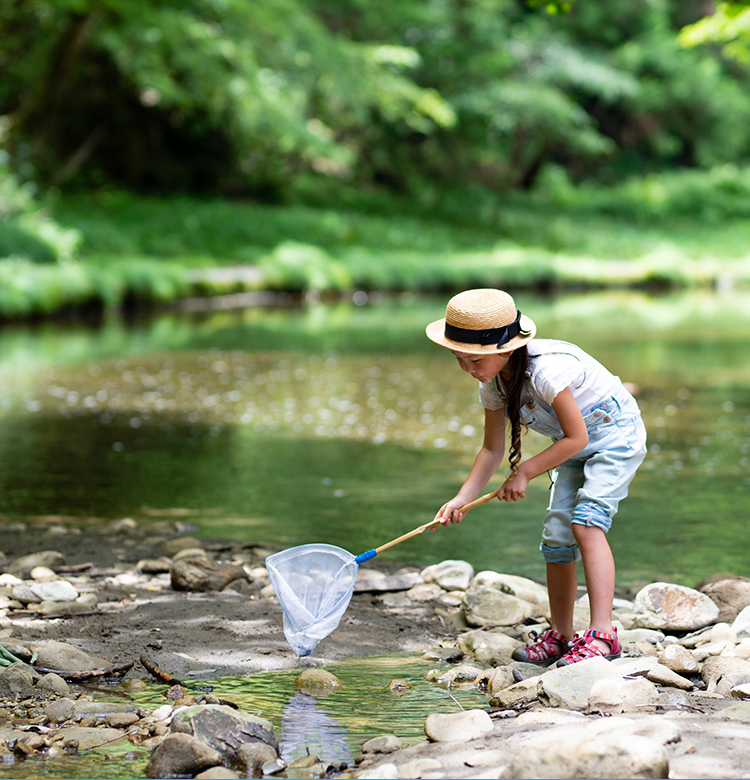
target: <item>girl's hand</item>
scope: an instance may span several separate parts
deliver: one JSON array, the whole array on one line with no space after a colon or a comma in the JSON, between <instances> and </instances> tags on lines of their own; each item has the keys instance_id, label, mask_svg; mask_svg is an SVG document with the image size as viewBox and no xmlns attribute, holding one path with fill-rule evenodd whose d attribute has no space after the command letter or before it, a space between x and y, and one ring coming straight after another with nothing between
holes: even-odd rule
<instances>
[{"instance_id":1,"label":"girl's hand","mask_svg":"<svg viewBox=\"0 0 750 780\"><path fill-rule=\"evenodd\" d=\"M525 498L525 492L530 480L519 470L508 477L501 487L498 496L498 500L511 501L516 501L521 498Z\"/></svg>"},{"instance_id":2,"label":"girl's hand","mask_svg":"<svg viewBox=\"0 0 750 780\"><path fill-rule=\"evenodd\" d=\"M439 521L444 525L455 524L460 523L465 514L458 513L458 509L465 505L467 502L457 497L443 505L434 518Z\"/></svg>"}]
</instances>

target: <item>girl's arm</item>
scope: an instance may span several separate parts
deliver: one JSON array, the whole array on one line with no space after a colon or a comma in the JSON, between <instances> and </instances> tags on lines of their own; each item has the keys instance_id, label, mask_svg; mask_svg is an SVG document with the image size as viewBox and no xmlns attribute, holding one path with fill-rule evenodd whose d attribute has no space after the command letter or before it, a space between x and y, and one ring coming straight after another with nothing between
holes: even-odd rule
<instances>
[{"instance_id":1,"label":"girl's arm","mask_svg":"<svg viewBox=\"0 0 750 780\"><path fill-rule=\"evenodd\" d=\"M503 458L505 437L505 416L504 409L495 410L485 409L485 417L483 443L481 448L476 457L469 475L456 496L441 507L436 515L436 519L440 519L445 526L451 523L459 523L463 517L457 510L477 497L482 489L496 472Z\"/></svg>"},{"instance_id":2,"label":"girl's arm","mask_svg":"<svg viewBox=\"0 0 750 780\"><path fill-rule=\"evenodd\" d=\"M552 469L582 450L588 442L588 433L583 417L570 389L565 387L553 400L552 405L563 432L564 436L535 456L520 464L518 470L505 481L498 496L499 500L514 501L524 497L526 488L531 479Z\"/></svg>"}]
</instances>

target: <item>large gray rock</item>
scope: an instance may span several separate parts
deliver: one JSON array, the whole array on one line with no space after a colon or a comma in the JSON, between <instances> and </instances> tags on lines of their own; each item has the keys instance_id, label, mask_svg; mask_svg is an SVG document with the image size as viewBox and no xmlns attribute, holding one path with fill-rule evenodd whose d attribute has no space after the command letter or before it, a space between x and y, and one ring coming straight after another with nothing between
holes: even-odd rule
<instances>
[{"instance_id":1,"label":"large gray rock","mask_svg":"<svg viewBox=\"0 0 750 780\"><path fill-rule=\"evenodd\" d=\"M538 700L539 696L539 681L542 677L531 677L495 691L490 695L489 704L492 709L505 709L518 706L526 705Z\"/></svg>"},{"instance_id":2,"label":"large gray rock","mask_svg":"<svg viewBox=\"0 0 750 780\"><path fill-rule=\"evenodd\" d=\"M492 731L493 727L492 721L486 710L474 709L453 713L432 713L425 720L424 728L426 736L433 742L443 742L464 741L483 736Z\"/></svg>"},{"instance_id":3,"label":"large gray rock","mask_svg":"<svg viewBox=\"0 0 750 780\"><path fill-rule=\"evenodd\" d=\"M373 569L359 568L354 588L355 592L392 592L407 591L422 581L421 575L417 571L396 573L390 575Z\"/></svg>"},{"instance_id":4,"label":"large gray rock","mask_svg":"<svg viewBox=\"0 0 750 780\"><path fill-rule=\"evenodd\" d=\"M154 749L146 769L146 777L151 778L171 778L185 776L193 776L211 767L222 765L222 754L218 751L192 736L185 733L173 733L167 735L161 743Z\"/></svg>"},{"instance_id":5,"label":"large gray rock","mask_svg":"<svg viewBox=\"0 0 750 780\"><path fill-rule=\"evenodd\" d=\"M713 691L725 676L733 674L744 673L750 673L750 660L731 656L711 656L704 661L701 670L701 678L706 684L709 691Z\"/></svg>"},{"instance_id":6,"label":"large gray rock","mask_svg":"<svg viewBox=\"0 0 750 780\"><path fill-rule=\"evenodd\" d=\"M703 593L709 596L719 607L718 621L731 623L744 608L750 605L750 579L744 578L733 578L707 584L701 589Z\"/></svg>"},{"instance_id":7,"label":"large gray rock","mask_svg":"<svg viewBox=\"0 0 750 780\"><path fill-rule=\"evenodd\" d=\"M88 654L79 649L65 643L56 641L50 641L34 648L38 654L35 666L43 668L64 671L87 671L110 668L112 664Z\"/></svg>"},{"instance_id":8,"label":"large gray rock","mask_svg":"<svg viewBox=\"0 0 750 780\"><path fill-rule=\"evenodd\" d=\"M521 739L516 752L502 774L502 778L668 778L669 763L665 743L680 737L673 729L661 730L655 727L639 728L639 722L616 717L606 719L602 722L576 728L568 727L530 734Z\"/></svg>"},{"instance_id":9,"label":"large gray rock","mask_svg":"<svg viewBox=\"0 0 750 780\"><path fill-rule=\"evenodd\" d=\"M277 750L264 742L254 741L245 743L239 746L237 757L237 768L244 773L246 777L250 777L260 775L262 767L269 762L276 760L278 756Z\"/></svg>"},{"instance_id":10,"label":"large gray rock","mask_svg":"<svg viewBox=\"0 0 750 780\"><path fill-rule=\"evenodd\" d=\"M656 685L642 677L632 679L607 679L596 681L589 692L588 706L589 710L613 714L643 712L645 706L657 704L658 696L658 690Z\"/></svg>"},{"instance_id":11,"label":"large gray rock","mask_svg":"<svg viewBox=\"0 0 750 780\"><path fill-rule=\"evenodd\" d=\"M59 601L63 602L74 601L80 596L79 592L67 580L60 580L45 582L36 582L31 585L31 590L37 598L36 601Z\"/></svg>"},{"instance_id":12,"label":"large gray rock","mask_svg":"<svg viewBox=\"0 0 750 780\"><path fill-rule=\"evenodd\" d=\"M55 673L48 673L41 677L35 686L40 690L45 690L62 695L70 693L70 689L66 681Z\"/></svg>"},{"instance_id":13,"label":"large gray rock","mask_svg":"<svg viewBox=\"0 0 750 780\"><path fill-rule=\"evenodd\" d=\"M22 667L26 664L18 663L14 663L7 667L0 667L0 697L12 700L17 698L21 699L25 699L34 695L34 675Z\"/></svg>"},{"instance_id":14,"label":"large gray rock","mask_svg":"<svg viewBox=\"0 0 750 780\"><path fill-rule=\"evenodd\" d=\"M175 561L171 571L170 578L172 589L179 591L196 591L200 592L219 591L235 580L248 578L243 566L232 564L217 564L205 558L198 557Z\"/></svg>"},{"instance_id":15,"label":"large gray rock","mask_svg":"<svg viewBox=\"0 0 750 780\"><path fill-rule=\"evenodd\" d=\"M523 643L499 630L476 630L466 632L459 637L458 646L466 652L473 655L479 663L484 663L494 666L509 662L514 649Z\"/></svg>"},{"instance_id":16,"label":"large gray rock","mask_svg":"<svg viewBox=\"0 0 750 780\"><path fill-rule=\"evenodd\" d=\"M52 569L61 566L65 564L65 558L62 553L55 551L42 551L35 553L20 557L12 561L7 568L7 572L23 580L29 578L32 570L40 565Z\"/></svg>"},{"instance_id":17,"label":"large gray rock","mask_svg":"<svg viewBox=\"0 0 750 780\"><path fill-rule=\"evenodd\" d=\"M539 700L547 706L579 711L587 710L589 704L589 695L594 684L601 680L619 680L623 677L612 664L602 657L596 657L566 666L550 670L539 678Z\"/></svg>"},{"instance_id":18,"label":"large gray rock","mask_svg":"<svg viewBox=\"0 0 750 780\"><path fill-rule=\"evenodd\" d=\"M705 594L693 589L671 583L657 582L646 586L637 594L634 602L635 622L638 627L670 631L693 631L717 622L720 608Z\"/></svg>"},{"instance_id":19,"label":"large gray rock","mask_svg":"<svg viewBox=\"0 0 750 780\"><path fill-rule=\"evenodd\" d=\"M492 587L481 586L476 588L472 587L465 592L463 600L463 608L466 621L469 625L476 626L494 625L509 626L524 622L533 616L537 610L535 605Z\"/></svg>"},{"instance_id":20,"label":"large gray rock","mask_svg":"<svg viewBox=\"0 0 750 780\"><path fill-rule=\"evenodd\" d=\"M474 567L469 563L462 560L447 560L428 567L421 572L422 579L427 583L435 583L447 591L466 590L474 575Z\"/></svg>"},{"instance_id":21,"label":"large gray rock","mask_svg":"<svg viewBox=\"0 0 750 780\"><path fill-rule=\"evenodd\" d=\"M139 707L133 702L82 701L77 701L75 708L75 715L82 718L93 717L104 719L108 716L113 714L134 713L138 711Z\"/></svg>"},{"instance_id":22,"label":"large gray rock","mask_svg":"<svg viewBox=\"0 0 750 780\"><path fill-rule=\"evenodd\" d=\"M65 697L63 697L51 703L45 707L45 715L50 723L57 724L71 720L75 713L75 700Z\"/></svg>"},{"instance_id":23,"label":"large gray rock","mask_svg":"<svg viewBox=\"0 0 750 780\"><path fill-rule=\"evenodd\" d=\"M476 574L469 586L475 588L486 586L491 587L529 602L539 605L541 614L548 612L548 596L546 587L530 579L524 577L486 570Z\"/></svg>"},{"instance_id":24,"label":"large gray rock","mask_svg":"<svg viewBox=\"0 0 750 780\"><path fill-rule=\"evenodd\" d=\"M269 721L227 706L213 704L189 707L178 711L173 718L170 727L172 733L189 734L219 752L227 764L237 764L239 748L246 742L263 742L278 751L278 745L272 725Z\"/></svg>"},{"instance_id":25,"label":"large gray rock","mask_svg":"<svg viewBox=\"0 0 750 780\"><path fill-rule=\"evenodd\" d=\"M197 538L187 536L189 537L180 537L168 540L163 543L161 551L163 555L171 556L180 551L186 549L202 549L204 545L203 541Z\"/></svg>"}]
</instances>

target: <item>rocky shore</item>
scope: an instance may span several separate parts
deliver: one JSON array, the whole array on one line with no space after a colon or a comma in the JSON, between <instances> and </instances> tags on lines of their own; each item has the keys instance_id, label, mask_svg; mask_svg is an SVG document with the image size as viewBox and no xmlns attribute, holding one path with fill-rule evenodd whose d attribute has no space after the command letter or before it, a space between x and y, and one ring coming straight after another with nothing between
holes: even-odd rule
<instances>
[{"instance_id":1,"label":"rocky shore","mask_svg":"<svg viewBox=\"0 0 750 780\"><path fill-rule=\"evenodd\" d=\"M290 777L435 778L608 777L750 778L750 580L736 574L718 574L689 588L657 581L618 595L614 614L624 653L616 662L593 659L568 667L543 669L511 660L511 655L532 630L545 631L550 611L544 586L532 580L498 572L476 572L466 561L446 561L421 570L375 560L360 568L356 591L339 628L301 663L283 638L281 610L266 573L265 558L276 550L228 541L196 539L173 518L141 525L129 519L108 523L58 517L0 521L0 759L7 768L45 757L45 776L59 777L51 763L128 743L150 755L145 777ZM335 695L340 682L325 667L344 658L405 651L426 659L426 679L449 692L464 687L478 688L487 697L485 706L448 713L424 713L424 742L404 747L397 732L363 743L351 765L331 765L314 753L288 763L280 753L278 733L262 713L242 711L236 704L183 681L277 670L298 670L297 686L304 695ZM135 689L157 682L168 686L165 703L152 707L104 701L85 685L101 679ZM576 606L577 631L587 626L588 606L584 594ZM393 695L409 696L408 687L393 679Z\"/></svg>"}]
</instances>

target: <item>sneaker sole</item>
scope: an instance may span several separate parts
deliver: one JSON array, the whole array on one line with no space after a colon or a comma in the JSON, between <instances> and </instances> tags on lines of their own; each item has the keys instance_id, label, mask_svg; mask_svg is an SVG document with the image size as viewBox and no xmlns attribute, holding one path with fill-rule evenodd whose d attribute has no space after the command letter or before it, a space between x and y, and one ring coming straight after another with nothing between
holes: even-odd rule
<instances>
[{"instance_id":1,"label":"sneaker sole","mask_svg":"<svg viewBox=\"0 0 750 780\"><path fill-rule=\"evenodd\" d=\"M621 653L619 651L618 653L606 655L598 656L591 656L594 657L601 657L608 661L611 661L621 657ZM569 662L563 661L562 658L557 661L557 668L562 668L569 665L573 665L580 661ZM580 659L583 660L589 660L587 659Z\"/></svg>"},{"instance_id":2,"label":"sneaker sole","mask_svg":"<svg viewBox=\"0 0 750 780\"><path fill-rule=\"evenodd\" d=\"M561 656L556 657L541 661L536 661L529 659L524 659L512 656L512 660L517 662L529 664L542 667L546 667L551 665L560 660Z\"/></svg>"}]
</instances>

